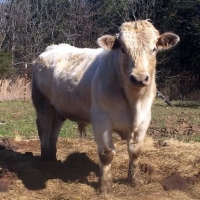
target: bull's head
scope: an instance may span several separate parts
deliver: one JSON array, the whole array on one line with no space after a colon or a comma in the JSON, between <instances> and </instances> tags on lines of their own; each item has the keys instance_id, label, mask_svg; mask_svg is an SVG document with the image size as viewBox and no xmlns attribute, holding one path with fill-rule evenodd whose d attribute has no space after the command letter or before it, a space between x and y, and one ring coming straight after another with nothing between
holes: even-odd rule
<instances>
[{"instance_id":1,"label":"bull's head","mask_svg":"<svg viewBox=\"0 0 200 200\"><path fill-rule=\"evenodd\" d=\"M148 20L140 20L142 21L131 22L127 22L123 23L121 27L120 32L117 36L105 35L99 38L97 42L102 48L109 50L114 50L118 49L120 53L121 71L124 76L125 80L128 80L128 84L139 87L148 86L151 82L155 75L156 57L157 52L163 50L171 48L179 42L179 37L173 33L167 32L160 35L158 31L154 27Z\"/></svg>"}]
</instances>

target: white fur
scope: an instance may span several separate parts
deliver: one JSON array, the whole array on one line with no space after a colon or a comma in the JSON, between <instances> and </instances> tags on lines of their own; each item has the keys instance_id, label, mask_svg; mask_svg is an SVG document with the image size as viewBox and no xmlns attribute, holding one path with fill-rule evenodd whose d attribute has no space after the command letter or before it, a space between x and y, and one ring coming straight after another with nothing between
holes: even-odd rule
<instances>
[{"instance_id":1,"label":"white fur","mask_svg":"<svg viewBox=\"0 0 200 200\"><path fill-rule=\"evenodd\" d=\"M33 86L37 83L38 88L49 101L55 110L56 115L61 116L66 119L68 119L86 124L92 123L95 139L97 143L99 155L108 150L114 155L115 151L114 145L112 139L112 131L117 132L123 139L127 140L128 149L130 160L130 167L135 158L134 155L138 152L142 143L151 119L151 107L156 94L155 73L155 61L155 55L151 54L151 50L156 46L156 42L155 38L158 38L158 31L147 21L139 21L137 27L137 32L140 27L147 26L147 33L143 34L145 41L135 33L129 37L138 46L132 46L132 43L127 43L125 35L122 39L129 53L123 54L120 47L114 50L79 48L64 44L49 46L39 57L38 61L35 63L33 75L34 79ZM150 75L150 80L149 85L142 87L134 86L129 80L130 74L139 75L144 72ZM135 25L130 24L131 28L129 28L129 23L126 23L124 29L128 29L124 35L133 34ZM104 46L114 37L109 36L106 42L105 36L97 41ZM103 177L110 172L110 166L106 167L102 162ZM44 111L37 110L37 114L38 120L49 116L44 114ZM37 93L32 101L37 105ZM55 138L57 137L59 130L55 128L55 133ZM49 144L48 142L42 141L42 145ZM112 47L110 43L107 49ZM104 180L105 182L111 180ZM136 62L133 62L134 58Z\"/></svg>"}]
</instances>

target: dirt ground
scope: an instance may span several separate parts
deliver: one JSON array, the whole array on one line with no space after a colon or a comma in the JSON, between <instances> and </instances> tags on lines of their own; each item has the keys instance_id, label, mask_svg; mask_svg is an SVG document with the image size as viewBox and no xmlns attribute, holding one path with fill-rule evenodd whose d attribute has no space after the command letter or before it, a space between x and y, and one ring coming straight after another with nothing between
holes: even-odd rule
<instances>
[{"instance_id":1,"label":"dirt ground","mask_svg":"<svg viewBox=\"0 0 200 200\"><path fill-rule=\"evenodd\" d=\"M113 192L109 194L100 194L98 190L99 162L96 150L96 145L93 140L87 139L60 139L57 146L57 152L58 162L42 162L40 159L40 145L38 140L26 140L16 141L9 139L4 139L0 140L0 199L5 200L13 200L17 199L30 200L41 199L62 200L67 199L72 200L79 199L106 199L113 200L124 199L165 200L193 200L200 199L200 143L183 143L173 140L169 140L164 142L156 141L149 137L147 137L143 148L143 152L141 156L140 163L141 174L144 182L139 188L132 188L128 183L126 178L128 166L128 157L126 147L126 143L117 138L114 139L115 146L117 152L112 165L113 187Z\"/></svg>"}]
</instances>

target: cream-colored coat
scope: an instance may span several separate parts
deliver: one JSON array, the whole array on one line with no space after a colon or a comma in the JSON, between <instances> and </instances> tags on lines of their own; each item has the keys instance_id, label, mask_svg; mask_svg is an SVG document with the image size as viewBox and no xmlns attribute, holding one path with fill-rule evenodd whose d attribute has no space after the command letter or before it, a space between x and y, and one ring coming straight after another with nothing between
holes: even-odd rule
<instances>
[{"instance_id":1,"label":"cream-colored coat","mask_svg":"<svg viewBox=\"0 0 200 200\"><path fill-rule=\"evenodd\" d=\"M41 153L43 158L55 158L56 152L56 145L58 134L64 120L69 119L82 124L92 123L94 134L98 147L98 152L101 163L100 190L106 192L110 191L112 182L110 172L111 162L115 153L115 149L112 140L112 131L118 132L122 139L127 140L128 150L130 160L129 165L128 178L131 183L136 185L138 180L136 175L138 170L137 163L141 145L142 143L151 119L151 107L156 94L155 72L156 62L156 53L160 50L169 48L173 46L179 41L179 37L172 33L165 33L161 35L148 20L143 20L134 22L125 22L122 26L118 36L105 35L98 39L98 43L101 48L97 49L78 48L65 44L49 46L39 57L34 65L33 78L33 90L32 95L37 114L37 121L38 131L41 141Z\"/></svg>"}]
</instances>

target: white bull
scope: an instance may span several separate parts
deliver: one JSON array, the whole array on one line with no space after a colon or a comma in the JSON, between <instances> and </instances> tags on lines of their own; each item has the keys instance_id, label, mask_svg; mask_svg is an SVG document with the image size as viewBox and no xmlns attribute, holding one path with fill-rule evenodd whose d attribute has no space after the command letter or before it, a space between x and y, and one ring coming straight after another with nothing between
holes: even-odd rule
<instances>
[{"instance_id":1,"label":"white bull","mask_svg":"<svg viewBox=\"0 0 200 200\"><path fill-rule=\"evenodd\" d=\"M100 190L104 192L110 192L112 187L111 173L110 175L111 163L115 154L115 148L112 139L112 132L114 131L120 135L122 139L127 141L129 160L128 179L130 183L136 186L139 180L138 156L139 158L142 143L151 119L151 107L156 94L155 72L156 62L156 53L161 50L170 48L176 44L179 40L178 36L169 32L160 35L159 33L148 20L140 20L142 21L128 22L123 23L117 36L106 35L99 38L97 42L101 48L97 49L78 48L65 44L50 46L39 57L34 64L32 88L32 98L37 114L37 122L38 132L41 142L41 155L43 159L52 160L56 160L56 145L59 132L63 122L67 119L75 121L84 126L90 122L92 125L95 139L98 146L98 153L100 160L100 166L101 170L100 179Z\"/></svg>"}]
</instances>

